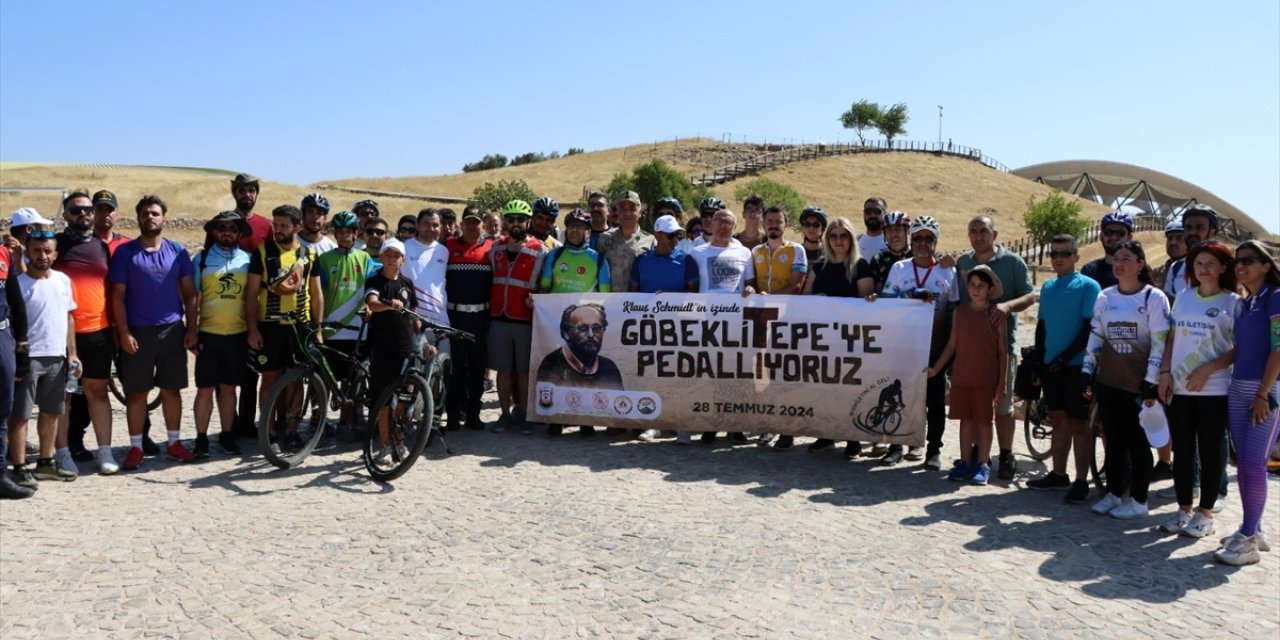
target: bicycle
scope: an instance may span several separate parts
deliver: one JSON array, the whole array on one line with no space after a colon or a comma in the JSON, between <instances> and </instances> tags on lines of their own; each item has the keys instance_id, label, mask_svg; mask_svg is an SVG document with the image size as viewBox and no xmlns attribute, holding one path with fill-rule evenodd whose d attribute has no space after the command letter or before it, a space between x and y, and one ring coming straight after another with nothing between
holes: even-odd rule
<instances>
[{"instance_id":1,"label":"bicycle","mask_svg":"<svg viewBox=\"0 0 1280 640\"><path fill-rule=\"evenodd\" d=\"M355 428L359 420L359 411L366 404L368 392L368 362L359 356L365 333L365 327L324 322L320 327L310 328L301 340L303 361L288 369L273 385L269 391L258 421L258 442L264 457L274 466L285 469L299 465L318 445L326 429L328 410L339 412L339 428ZM317 340L317 334L325 328L345 328L359 331L353 356ZM327 361L332 357L343 360L349 368L346 376L339 380ZM293 326L297 338L298 325Z\"/></svg>"},{"instance_id":2,"label":"bicycle","mask_svg":"<svg viewBox=\"0 0 1280 640\"><path fill-rule=\"evenodd\" d=\"M1044 460L1049 457L1053 430L1048 411L1042 399L1024 401L1024 435L1029 453L1035 460ZM1105 460L1105 432L1099 416L1097 401L1091 401L1087 421L1093 441L1093 455L1090 461L1090 476L1099 493L1106 493Z\"/></svg>"},{"instance_id":3,"label":"bicycle","mask_svg":"<svg viewBox=\"0 0 1280 640\"><path fill-rule=\"evenodd\" d=\"M900 410L904 405L896 404L886 413L880 405L873 407L863 416L863 429L871 433L877 433L885 435L893 435L900 428L901 422Z\"/></svg>"},{"instance_id":4,"label":"bicycle","mask_svg":"<svg viewBox=\"0 0 1280 640\"><path fill-rule=\"evenodd\" d=\"M385 483L400 477L410 469L433 437L438 437L449 452L440 429L436 408L444 404L451 367L451 357L439 348L442 339L453 338L474 342L475 337L470 333L437 324L411 311L401 310L401 314L419 320L421 324L416 330L419 347L407 358L396 382L382 390L369 411L370 421L362 453L364 464L373 479ZM374 426L385 408L387 412L386 444L382 440L380 429Z\"/></svg>"}]
</instances>

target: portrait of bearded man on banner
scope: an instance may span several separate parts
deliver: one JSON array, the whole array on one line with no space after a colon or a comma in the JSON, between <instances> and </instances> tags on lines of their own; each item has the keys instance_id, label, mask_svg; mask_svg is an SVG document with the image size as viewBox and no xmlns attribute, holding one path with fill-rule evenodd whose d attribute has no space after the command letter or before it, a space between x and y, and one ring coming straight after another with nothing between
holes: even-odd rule
<instances>
[{"instance_id":1,"label":"portrait of bearded man on banner","mask_svg":"<svg viewBox=\"0 0 1280 640\"><path fill-rule=\"evenodd\" d=\"M560 333L564 343L542 359L536 374L536 382L549 382L558 386L578 387L598 389L624 390L623 381L619 368L613 361L600 355L605 332L608 326L606 310L599 303L567 306L561 316Z\"/></svg>"}]
</instances>

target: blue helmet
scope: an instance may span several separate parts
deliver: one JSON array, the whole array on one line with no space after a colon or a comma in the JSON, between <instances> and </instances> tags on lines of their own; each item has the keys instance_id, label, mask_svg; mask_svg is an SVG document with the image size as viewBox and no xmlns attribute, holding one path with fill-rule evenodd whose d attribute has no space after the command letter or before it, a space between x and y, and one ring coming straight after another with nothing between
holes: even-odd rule
<instances>
[{"instance_id":1,"label":"blue helmet","mask_svg":"<svg viewBox=\"0 0 1280 640\"><path fill-rule=\"evenodd\" d=\"M543 214L548 215L554 218L558 217L560 210L558 203L549 197L544 196L536 200L532 204L532 210L534 214Z\"/></svg>"},{"instance_id":2,"label":"blue helmet","mask_svg":"<svg viewBox=\"0 0 1280 640\"><path fill-rule=\"evenodd\" d=\"M1109 224L1123 224L1132 232L1135 227L1134 217L1127 213L1117 210L1107 213L1101 220L1101 227L1105 228Z\"/></svg>"},{"instance_id":3,"label":"blue helmet","mask_svg":"<svg viewBox=\"0 0 1280 640\"><path fill-rule=\"evenodd\" d=\"M314 192L305 196L301 202L300 209L304 210L309 207L315 207L321 209L327 213L330 209L329 201L323 195L318 192Z\"/></svg>"},{"instance_id":4,"label":"blue helmet","mask_svg":"<svg viewBox=\"0 0 1280 640\"><path fill-rule=\"evenodd\" d=\"M804 219L809 216L815 216L819 218L821 225L825 228L828 221L826 212L821 207L809 206L802 210L798 219L803 223Z\"/></svg>"}]
</instances>

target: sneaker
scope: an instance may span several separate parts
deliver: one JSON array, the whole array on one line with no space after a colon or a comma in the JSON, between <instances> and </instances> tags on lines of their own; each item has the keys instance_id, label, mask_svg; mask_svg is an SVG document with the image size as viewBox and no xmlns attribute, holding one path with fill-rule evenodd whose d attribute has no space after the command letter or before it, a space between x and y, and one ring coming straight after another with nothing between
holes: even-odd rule
<instances>
[{"instance_id":1,"label":"sneaker","mask_svg":"<svg viewBox=\"0 0 1280 640\"><path fill-rule=\"evenodd\" d=\"M713 444L716 439L716 432L712 431L702 432L699 439L701 443L706 444Z\"/></svg>"},{"instance_id":2,"label":"sneaker","mask_svg":"<svg viewBox=\"0 0 1280 640\"><path fill-rule=\"evenodd\" d=\"M1106 515L1121 504L1121 498L1112 493L1108 493L1090 508L1092 512L1099 515Z\"/></svg>"},{"instance_id":3,"label":"sneaker","mask_svg":"<svg viewBox=\"0 0 1280 640\"><path fill-rule=\"evenodd\" d=\"M924 458L923 447L913 446L907 449L904 459L908 461L919 461Z\"/></svg>"},{"instance_id":4,"label":"sneaker","mask_svg":"<svg viewBox=\"0 0 1280 640\"><path fill-rule=\"evenodd\" d=\"M969 480L971 484L983 486L987 485L990 477L990 469L989 465L984 463L979 465Z\"/></svg>"},{"instance_id":5,"label":"sneaker","mask_svg":"<svg viewBox=\"0 0 1280 640\"><path fill-rule=\"evenodd\" d=\"M783 435L778 437L772 446L773 450L778 451L784 451L789 450L793 447L794 441L794 437L789 435Z\"/></svg>"},{"instance_id":6,"label":"sneaker","mask_svg":"<svg viewBox=\"0 0 1280 640\"><path fill-rule=\"evenodd\" d=\"M1271 549L1268 539L1263 531L1259 530L1259 533L1257 534L1258 550L1265 553L1270 551ZM1220 546L1228 546L1233 539L1238 537L1242 537L1238 530L1230 536L1225 537L1220 540Z\"/></svg>"},{"instance_id":7,"label":"sneaker","mask_svg":"<svg viewBox=\"0 0 1280 640\"><path fill-rule=\"evenodd\" d=\"M1110 516L1117 519L1127 520L1145 517L1149 515L1148 507L1144 504L1137 502L1130 497L1121 504L1117 506L1109 512Z\"/></svg>"},{"instance_id":8,"label":"sneaker","mask_svg":"<svg viewBox=\"0 0 1280 640\"><path fill-rule=\"evenodd\" d=\"M486 393L494 391L495 387L495 383L493 379L489 378L485 378L482 384L483 392Z\"/></svg>"},{"instance_id":9,"label":"sneaker","mask_svg":"<svg viewBox=\"0 0 1280 640\"><path fill-rule=\"evenodd\" d=\"M998 478L1007 481L1014 479L1016 471L1016 460L1012 453L1003 453L998 457L999 465Z\"/></svg>"},{"instance_id":10,"label":"sneaker","mask_svg":"<svg viewBox=\"0 0 1280 640\"><path fill-rule=\"evenodd\" d=\"M1258 536L1247 537L1243 536L1234 536L1228 544L1214 554L1214 559L1221 563L1236 566L1242 566L1248 564L1258 563L1260 560Z\"/></svg>"},{"instance_id":11,"label":"sneaker","mask_svg":"<svg viewBox=\"0 0 1280 640\"><path fill-rule=\"evenodd\" d=\"M729 439L732 444L745 444L749 443L749 439L744 433L740 432L729 432Z\"/></svg>"},{"instance_id":12,"label":"sneaker","mask_svg":"<svg viewBox=\"0 0 1280 640\"><path fill-rule=\"evenodd\" d=\"M74 472L78 475L79 469L71 453L68 451L65 453L55 453L55 459L60 467L66 470Z\"/></svg>"},{"instance_id":13,"label":"sneaker","mask_svg":"<svg viewBox=\"0 0 1280 640\"><path fill-rule=\"evenodd\" d=\"M676 444L681 445L689 445L692 441L692 434L689 432L682 432L677 433L676 440Z\"/></svg>"},{"instance_id":14,"label":"sneaker","mask_svg":"<svg viewBox=\"0 0 1280 640\"><path fill-rule=\"evenodd\" d=\"M398 444L395 448L395 456L397 460L402 461L408 458L409 454L408 448L403 444Z\"/></svg>"},{"instance_id":15,"label":"sneaker","mask_svg":"<svg viewBox=\"0 0 1280 640\"><path fill-rule=\"evenodd\" d=\"M1169 479L1173 477L1172 468L1170 462L1158 461L1153 467L1151 471L1150 479L1153 483L1155 481Z\"/></svg>"},{"instance_id":16,"label":"sneaker","mask_svg":"<svg viewBox=\"0 0 1280 640\"><path fill-rule=\"evenodd\" d=\"M1212 512L1216 514L1222 512L1225 507L1225 498L1222 496L1218 496L1214 503L1212 508Z\"/></svg>"},{"instance_id":17,"label":"sneaker","mask_svg":"<svg viewBox=\"0 0 1280 640\"><path fill-rule=\"evenodd\" d=\"M219 445L224 452L229 455L240 455L242 451L240 447L237 443L233 433L229 432L221 432L218 436Z\"/></svg>"},{"instance_id":18,"label":"sneaker","mask_svg":"<svg viewBox=\"0 0 1280 640\"><path fill-rule=\"evenodd\" d=\"M927 456L923 465L924 468L928 471L932 471L936 472L941 470L941 465L940 454L934 453Z\"/></svg>"},{"instance_id":19,"label":"sneaker","mask_svg":"<svg viewBox=\"0 0 1280 640\"><path fill-rule=\"evenodd\" d=\"M376 466L383 467L391 466L392 460L392 448L389 446L382 446L374 456L374 462Z\"/></svg>"},{"instance_id":20,"label":"sneaker","mask_svg":"<svg viewBox=\"0 0 1280 640\"><path fill-rule=\"evenodd\" d=\"M144 435L142 443L143 444L142 449L143 453L148 456L154 456L160 454L160 448L158 444L148 436Z\"/></svg>"},{"instance_id":21,"label":"sneaker","mask_svg":"<svg viewBox=\"0 0 1280 640\"><path fill-rule=\"evenodd\" d=\"M288 449L293 452L297 452L303 450L304 444L301 435L296 429L288 432L285 437L285 442Z\"/></svg>"},{"instance_id":22,"label":"sneaker","mask_svg":"<svg viewBox=\"0 0 1280 640\"><path fill-rule=\"evenodd\" d=\"M1070 488L1072 484L1068 476L1054 473L1050 473L1041 478L1029 481L1026 484L1027 488L1039 491L1043 491L1060 490Z\"/></svg>"},{"instance_id":23,"label":"sneaker","mask_svg":"<svg viewBox=\"0 0 1280 640\"><path fill-rule=\"evenodd\" d=\"M23 499L32 497L36 493L34 489L17 484L11 475L0 471L0 498L5 499Z\"/></svg>"},{"instance_id":24,"label":"sneaker","mask_svg":"<svg viewBox=\"0 0 1280 640\"><path fill-rule=\"evenodd\" d=\"M538 423L531 422L527 421L521 421L520 428L520 433L523 435L530 435L533 433L535 426L539 426Z\"/></svg>"},{"instance_id":25,"label":"sneaker","mask_svg":"<svg viewBox=\"0 0 1280 640\"><path fill-rule=\"evenodd\" d=\"M121 466L125 470L135 470L139 468L144 458L144 453L142 449L138 447L131 447L128 452Z\"/></svg>"},{"instance_id":26,"label":"sneaker","mask_svg":"<svg viewBox=\"0 0 1280 640\"><path fill-rule=\"evenodd\" d=\"M1193 517L1190 512L1178 509L1163 522L1159 525L1158 529L1163 532L1173 534L1181 533L1191 522Z\"/></svg>"},{"instance_id":27,"label":"sneaker","mask_svg":"<svg viewBox=\"0 0 1280 640\"><path fill-rule=\"evenodd\" d=\"M195 456L182 445L181 441L176 441L166 447L166 455L173 460L184 463L193 460Z\"/></svg>"},{"instance_id":28,"label":"sneaker","mask_svg":"<svg viewBox=\"0 0 1280 640\"><path fill-rule=\"evenodd\" d=\"M817 452L825 450L834 446L835 441L830 439L821 438L816 440L808 446L808 452Z\"/></svg>"},{"instance_id":29,"label":"sneaker","mask_svg":"<svg viewBox=\"0 0 1280 640\"><path fill-rule=\"evenodd\" d=\"M658 437L659 433L658 429L646 429L639 434L638 438L642 441L650 442L654 440Z\"/></svg>"},{"instance_id":30,"label":"sneaker","mask_svg":"<svg viewBox=\"0 0 1280 640\"><path fill-rule=\"evenodd\" d=\"M884 455L880 458L879 463L883 466L894 466L900 463L903 459L903 449L899 446L890 447Z\"/></svg>"},{"instance_id":31,"label":"sneaker","mask_svg":"<svg viewBox=\"0 0 1280 640\"><path fill-rule=\"evenodd\" d=\"M757 439L757 445L763 447L768 447L773 442L775 437L774 434L760 434Z\"/></svg>"},{"instance_id":32,"label":"sneaker","mask_svg":"<svg viewBox=\"0 0 1280 640\"><path fill-rule=\"evenodd\" d=\"M61 466L56 458L38 460L34 470L34 474L37 480L52 481L62 481L67 482L74 481L78 476L77 472L65 468Z\"/></svg>"},{"instance_id":33,"label":"sneaker","mask_svg":"<svg viewBox=\"0 0 1280 640\"><path fill-rule=\"evenodd\" d=\"M860 455L862 448L862 443L855 441L849 441L846 445L843 456L848 460L852 460L856 458Z\"/></svg>"},{"instance_id":34,"label":"sneaker","mask_svg":"<svg viewBox=\"0 0 1280 640\"><path fill-rule=\"evenodd\" d=\"M83 445L70 447L71 459L76 462L89 462L94 461L95 458L93 452L89 451Z\"/></svg>"},{"instance_id":35,"label":"sneaker","mask_svg":"<svg viewBox=\"0 0 1280 640\"><path fill-rule=\"evenodd\" d=\"M1078 480L1073 482L1065 498L1065 502L1071 504L1081 504L1087 500L1090 490L1088 482L1084 480Z\"/></svg>"},{"instance_id":36,"label":"sneaker","mask_svg":"<svg viewBox=\"0 0 1280 640\"><path fill-rule=\"evenodd\" d=\"M196 459L206 459L210 457L209 450L209 439L207 434L198 434L196 438L194 447L193 454Z\"/></svg>"},{"instance_id":37,"label":"sneaker","mask_svg":"<svg viewBox=\"0 0 1280 640\"><path fill-rule=\"evenodd\" d=\"M1181 529L1180 533L1185 536L1195 538L1203 538L1213 533L1215 529L1215 519L1197 511L1188 524Z\"/></svg>"},{"instance_id":38,"label":"sneaker","mask_svg":"<svg viewBox=\"0 0 1280 640\"><path fill-rule=\"evenodd\" d=\"M889 451L890 447L889 445L882 443L876 443L867 451L863 454L869 457L882 457Z\"/></svg>"},{"instance_id":39,"label":"sneaker","mask_svg":"<svg viewBox=\"0 0 1280 640\"><path fill-rule=\"evenodd\" d=\"M583 425L579 427L579 435L582 437L591 437L595 435L596 431L595 427L590 425Z\"/></svg>"},{"instance_id":40,"label":"sneaker","mask_svg":"<svg viewBox=\"0 0 1280 640\"><path fill-rule=\"evenodd\" d=\"M13 470L11 477L15 483L21 487L34 491L39 488L39 484L33 473L33 466L29 465L16 466Z\"/></svg>"},{"instance_id":41,"label":"sneaker","mask_svg":"<svg viewBox=\"0 0 1280 640\"><path fill-rule=\"evenodd\" d=\"M556 424L549 424L547 428L547 435L553 437L562 435L563 431L563 426Z\"/></svg>"},{"instance_id":42,"label":"sneaker","mask_svg":"<svg viewBox=\"0 0 1280 640\"><path fill-rule=\"evenodd\" d=\"M962 460L957 462L951 471L947 476L947 480L959 482L964 480L970 477L974 471L967 462Z\"/></svg>"},{"instance_id":43,"label":"sneaker","mask_svg":"<svg viewBox=\"0 0 1280 640\"><path fill-rule=\"evenodd\" d=\"M503 414L494 422L490 429L494 433L502 433L506 431L512 420L510 414Z\"/></svg>"}]
</instances>

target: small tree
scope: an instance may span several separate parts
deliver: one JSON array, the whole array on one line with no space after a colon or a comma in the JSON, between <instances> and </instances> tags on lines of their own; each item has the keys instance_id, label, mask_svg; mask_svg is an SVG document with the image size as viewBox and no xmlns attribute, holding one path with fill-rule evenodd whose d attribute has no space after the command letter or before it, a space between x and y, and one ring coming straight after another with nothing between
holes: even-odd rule
<instances>
[{"instance_id":1,"label":"small tree","mask_svg":"<svg viewBox=\"0 0 1280 640\"><path fill-rule=\"evenodd\" d=\"M1035 244L1040 245L1048 244L1055 235L1066 233L1080 239L1089 222L1080 215L1082 204L1078 201L1068 201L1060 191L1056 190L1041 201L1032 196L1028 199L1027 210L1024 215L1024 225Z\"/></svg>"},{"instance_id":2,"label":"small tree","mask_svg":"<svg viewBox=\"0 0 1280 640\"><path fill-rule=\"evenodd\" d=\"M526 152L528 153L521 154L511 159L510 166L517 166L531 164L543 161L547 159L546 155L540 152Z\"/></svg>"},{"instance_id":3,"label":"small tree","mask_svg":"<svg viewBox=\"0 0 1280 640\"><path fill-rule=\"evenodd\" d=\"M795 189L783 183L762 176L735 188L734 196L737 201L743 201L752 194L758 194L764 199L765 207L778 206L784 207L788 212L787 220L789 226L799 229L799 215L806 205L805 201Z\"/></svg>"},{"instance_id":4,"label":"small tree","mask_svg":"<svg viewBox=\"0 0 1280 640\"><path fill-rule=\"evenodd\" d=\"M876 127L881 114L881 106L863 99L852 104L851 108L841 115L839 119L845 129L854 129L859 138L860 144L864 143L863 130Z\"/></svg>"},{"instance_id":5,"label":"small tree","mask_svg":"<svg viewBox=\"0 0 1280 640\"><path fill-rule=\"evenodd\" d=\"M897 103L892 107L880 113L874 124L876 128L886 139L886 145L892 148L892 139L906 132L905 125L909 120L908 109L904 103Z\"/></svg>"},{"instance_id":6,"label":"small tree","mask_svg":"<svg viewBox=\"0 0 1280 640\"><path fill-rule=\"evenodd\" d=\"M577 147L570 147L565 155L570 156L584 153L584 149Z\"/></svg>"},{"instance_id":7,"label":"small tree","mask_svg":"<svg viewBox=\"0 0 1280 640\"><path fill-rule=\"evenodd\" d=\"M472 172L504 167L507 166L508 159L505 155L499 154L487 154L479 161L472 163L465 164L462 169L465 172Z\"/></svg>"},{"instance_id":8,"label":"small tree","mask_svg":"<svg viewBox=\"0 0 1280 640\"><path fill-rule=\"evenodd\" d=\"M496 184L487 182L475 189L472 198L472 204L484 211L496 211L500 212L505 203L514 199L520 199L531 203L538 197L525 181L518 179L513 180L501 180Z\"/></svg>"}]
</instances>

